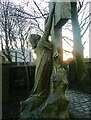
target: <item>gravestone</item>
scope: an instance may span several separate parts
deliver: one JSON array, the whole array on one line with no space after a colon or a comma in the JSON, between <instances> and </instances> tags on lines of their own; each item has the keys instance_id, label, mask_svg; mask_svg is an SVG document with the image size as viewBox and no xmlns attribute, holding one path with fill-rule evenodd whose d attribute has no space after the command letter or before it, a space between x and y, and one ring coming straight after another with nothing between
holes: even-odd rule
<instances>
[{"instance_id":1,"label":"gravestone","mask_svg":"<svg viewBox=\"0 0 91 120\"><path fill-rule=\"evenodd\" d=\"M57 67L57 70L53 69L53 71L51 75L50 81L48 85L50 84L50 90L48 96L44 96L43 94L36 94L30 95L30 97L25 101L21 102L21 107L22 105L20 112L21 110L21 118L31 118L29 119L38 118L60 118L64 119L69 118L67 106L68 106L68 100L65 95L65 91L68 84L66 75L66 71L60 66L61 62L60 60L60 62L56 59L59 59L60 56L58 55L57 56L54 61L56 63L61 67ZM53 17L52 25L51 35L53 44L58 54L62 51L61 48L62 43L61 42L61 29L63 25L67 22L70 17L70 12L68 8L70 8L69 3L56 3L55 9L55 13ZM50 3L49 8L51 14L51 11L53 3ZM56 55L54 50L54 53L53 60ZM49 32L48 37L50 33L51 32ZM67 9L63 9L66 8L67 6ZM41 83L42 85L44 84L42 83ZM39 92L42 93L42 92L43 91ZM69 13L64 13L67 12ZM63 6L64 4L64 8ZM50 16L49 17L50 19ZM46 34L46 31L45 32Z\"/></svg>"},{"instance_id":2,"label":"gravestone","mask_svg":"<svg viewBox=\"0 0 91 120\"><path fill-rule=\"evenodd\" d=\"M60 101L59 108L62 108L60 107L64 106L63 108L58 110L58 107L56 110L54 114L56 113L57 116L59 116L59 118L65 118L63 119L69 118L68 109L68 103L67 98L65 94L65 93L67 86L66 87L67 83L67 75L65 73L63 68L59 69L59 65L60 66L62 66L63 62L63 55L62 40L62 26L69 20L71 16L70 11L70 2L57 2L56 5L55 10L55 14L53 20L52 28L51 33L51 38L54 45L54 55L56 55L56 58L59 59L59 62L56 63L57 65L55 65L55 61L54 62L54 72L53 70L54 74L53 72L52 75L53 77L55 74L56 78L56 82L55 82L56 84L58 80L62 80L63 83L65 83L65 84L61 84L60 87L61 88L63 89L59 90L61 89L57 90L60 92L59 96L62 95L62 97L58 100L56 100L57 102ZM51 10L51 8L53 4L54 3L50 3L50 9L48 10ZM61 71L60 75L59 73L59 71L60 69ZM55 73L55 66L56 66L56 70L57 69ZM63 105L64 103L66 105ZM54 117L56 117L55 114ZM59 75L59 76L58 77L58 73ZM57 91L56 94L57 96ZM54 103L53 104L54 106Z\"/></svg>"},{"instance_id":3,"label":"gravestone","mask_svg":"<svg viewBox=\"0 0 91 120\"><path fill-rule=\"evenodd\" d=\"M62 26L71 18L71 14L70 9L71 9L70 2L56 2L55 13L53 20L51 33L51 37L52 41L55 46L54 45L55 49L54 47L54 52L58 49L60 53L60 60L62 64L62 62L63 57L62 54L63 54L62 49ZM51 3L50 1L49 8L49 10L50 12L53 5L52 1Z\"/></svg>"},{"instance_id":4,"label":"gravestone","mask_svg":"<svg viewBox=\"0 0 91 120\"><path fill-rule=\"evenodd\" d=\"M54 21L54 27L61 28L68 20L68 18L69 20L71 16L70 9L70 2L56 2L55 12ZM54 3L50 2L49 7L49 13L51 11L53 4Z\"/></svg>"}]
</instances>

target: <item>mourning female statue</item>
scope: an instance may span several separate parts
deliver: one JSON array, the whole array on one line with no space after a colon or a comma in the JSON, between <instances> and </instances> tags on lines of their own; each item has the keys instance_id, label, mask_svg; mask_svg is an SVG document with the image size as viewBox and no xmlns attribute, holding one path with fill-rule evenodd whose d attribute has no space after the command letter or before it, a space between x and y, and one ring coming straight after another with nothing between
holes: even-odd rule
<instances>
[{"instance_id":1,"label":"mourning female statue","mask_svg":"<svg viewBox=\"0 0 91 120\"><path fill-rule=\"evenodd\" d=\"M51 7L53 7L52 8L49 13L49 15L47 21L45 25L45 31L42 37L40 35L36 34L31 34L29 38L32 45L33 50L34 49L37 56L36 63L35 77L34 86L32 90L28 99L27 100L20 103L21 107L20 108L20 119L23 118L28 118L31 120L31 118L65 118L63 119L69 118L67 107L68 103L68 101L65 95L65 91L68 83L67 80L66 76L66 72L61 66L60 55L60 49L56 49L56 53L55 50L54 51L56 45L48 40L49 38L50 33L51 29L54 25L53 24L53 16L55 19L54 13L56 9L55 8L55 3L53 3ZM57 42L55 39L55 43ZM62 23L61 27L63 25ZM56 5L58 4L57 2ZM60 43L59 46L60 47ZM57 6L56 7L57 9ZM64 22L64 19L63 20ZM55 31L54 32L55 34ZM52 37L52 34L51 35Z\"/></svg>"},{"instance_id":2,"label":"mourning female statue","mask_svg":"<svg viewBox=\"0 0 91 120\"><path fill-rule=\"evenodd\" d=\"M31 38L29 38L33 48L33 50L34 48L37 55L36 65L35 76L34 86L32 91L29 97L26 101L21 102L20 117L21 118L27 118L29 117L29 113L34 109L40 105L41 105L44 100L48 97L50 86L50 79L52 71L52 59L53 51L53 47L52 43L48 40L50 33L51 30L53 17L55 9L55 4L54 2L53 7L50 13L49 14L49 18L48 16L47 22L45 27L45 31L42 37L39 36L41 35L31 34L30 37Z\"/></svg>"}]
</instances>

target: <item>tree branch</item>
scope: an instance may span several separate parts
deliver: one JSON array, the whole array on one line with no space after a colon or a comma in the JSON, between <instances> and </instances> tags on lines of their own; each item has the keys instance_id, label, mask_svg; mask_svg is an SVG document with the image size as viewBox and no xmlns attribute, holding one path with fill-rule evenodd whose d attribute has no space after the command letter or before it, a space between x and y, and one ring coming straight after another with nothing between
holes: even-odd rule
<instances>
[{"instance_id":1,"label":"tree branch","mask_svg":"<svg viewBox=\"0 0 91 120\"><path fill-rule=\"evenodd\" d=\"M34 3L38 9L41 14L43 18L45 18L42 12L36 2L33 0Z\"/></svg>"},{"instance_id":2,"label":"tree branch","mask_svg":"<svg viewBox=\"0 0 91 120\"><path fill-rule=\"evenodd\" d=\"M81 37L83 37L83 36L89 27L91 23L91 20L82 34Z\"/></svg>"}]
</instances>

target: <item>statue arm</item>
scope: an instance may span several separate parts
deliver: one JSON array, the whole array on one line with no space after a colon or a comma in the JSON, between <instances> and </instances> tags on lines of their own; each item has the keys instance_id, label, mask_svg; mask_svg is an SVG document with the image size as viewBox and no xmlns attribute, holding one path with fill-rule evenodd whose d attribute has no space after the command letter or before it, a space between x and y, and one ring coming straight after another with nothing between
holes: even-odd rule
<instances>
[{"instance_id":1,"label":"statue arm","mask_svg":"<svg viewBox=\"0 0 91 120\"><path fill-rule=\"evenodd\" d=\"M49 37L52 25L53 16L55 9L55 3L53 3L53 7L50 13L49 12L49 16L47 22L45 26L45 31L43 37L42 36L41 41L48 41L48 37Z\"/></svg>"},{"instance_id":2,"label":"statue arm","mask_svg":"<svg viewBox=\"0 0 91 120\"><path fill-rule=\"evenodd\" d=\"M52 43L48 41L44 41L44 42L43 46L49 49L53 49L53 47Z\"/></svg>"}]
</instances>

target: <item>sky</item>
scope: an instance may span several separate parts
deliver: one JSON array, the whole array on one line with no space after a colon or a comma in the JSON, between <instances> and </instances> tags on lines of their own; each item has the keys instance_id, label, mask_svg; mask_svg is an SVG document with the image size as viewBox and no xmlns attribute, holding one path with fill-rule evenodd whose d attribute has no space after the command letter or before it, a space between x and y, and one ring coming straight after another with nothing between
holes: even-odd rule
<instances>
[{"instance_id":1,"label":"sky","mask_svg":"<svg viewBox=\"0 0 91 120\"><path fill-rule=\"evenodd\" d=\"M84 42L86 39L86 42L84 46L84 57L89 57L89 29L84 36L82 40ZM24 6L24 8L28 13L29 10L27 5L26 7L24 3L28 3L28 5L31 4L33 4L34 7L33 0L29 0L29 3L27 2L28 0L9 0L17 4L19 4ZM73 39L73 36L71 32L67 30L65 30L62 32L63 36L67 36L71 38L69 39ZM63 42L63 46L65 50L66 49L70 51L72 51L72 48L65 42ZM46 2L50 1L48 0L35 0L37 4L38 2L38 4L41 3L43 7L44 6L45 6L45 2ZM72 54L70 54L66 53L65 55L64 53L64 57L65 61L68 57L72 57ZM69 43L72 45L73 45L73 43ZM85 0L85 2L87 1L89 0ZM36 10L36 5L35 8ZM2 0L4 1L6 0ZM46 1L44 2L42 1ZM22 4L22 3L23 3L24 4Z\"/></svg>"}]
</instances>

